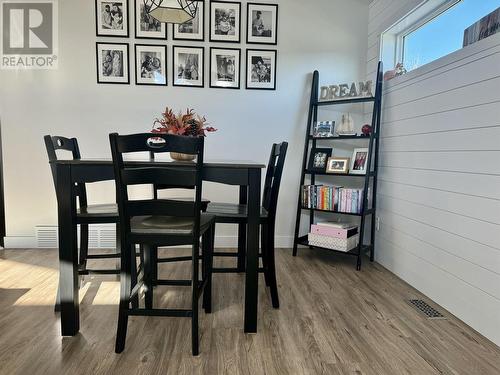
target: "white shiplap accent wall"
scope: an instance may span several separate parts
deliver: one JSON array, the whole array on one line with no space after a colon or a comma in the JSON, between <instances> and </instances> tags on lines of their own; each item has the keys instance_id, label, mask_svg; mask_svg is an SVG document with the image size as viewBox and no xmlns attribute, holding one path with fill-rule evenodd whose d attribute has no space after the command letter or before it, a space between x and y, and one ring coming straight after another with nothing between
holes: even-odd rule
<instances>
[{"instance_id":1,"label":"white shiplap accent wall","mask_svg":"<svg viewBox=\"0 0 500 375\"><path fill-rule=\"evenodd\" d=\"M379 204L380 230L377 235L377 261L421 291L500 346L500 34L498 34L386 83L384 91L380 167ZM380 54L380 34L420 4L422 0L375 0L370 6L366 77L373 77Z\"/></svg>"}]
</instances>

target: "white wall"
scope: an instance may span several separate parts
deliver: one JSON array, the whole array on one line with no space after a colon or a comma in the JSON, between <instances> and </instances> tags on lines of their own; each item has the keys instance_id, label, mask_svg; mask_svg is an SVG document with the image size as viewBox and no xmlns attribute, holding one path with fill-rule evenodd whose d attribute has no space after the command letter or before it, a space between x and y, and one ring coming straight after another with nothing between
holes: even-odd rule
<instances>
[{"instance_id":1,"label":"white wall","mask_svg":"<svg viewBox=\"0 0 500 375\"><path fill-rule=\"evenodd\" d=\"M500 142L500 33L489 38L393 80L385 85L381 148L379 197L379 215L381 219L381 229L378 236L376 260L496 343L500 342ZM379 57L380 34L419 4L420 0L376 0L370 6L367 64L367 74L372 75Z\"/></svg>"},{"instance_id":2,"label":"white wall","mask_svg":"<svg viewBox=\"0 0 500 375\"><path fill-rule=\"evenodd\" d=\"M109 157L108 133L116 131L123 133L149 131L154 118L167 106L179 109L190 107L203 114L220 130L208 138L206 156L210 159L242 159L266 162L272 142L287 140L290 144L280 203L277 233L279 245L290 245L293 229L311 76L313 69L320 69L325 83L355 80L365 73L368 6L363 0L316 0L312 1L294 0L268 1L279 4L278 72L276 92L259 91L176 88L171 86L164 88L96 84L95 41L129 42L131 52L135 39L95 38L94 2L87 0L65 0L59 2L59 21L60 57L58 71L0 71L0 114L3 140L7 233L6 246L32 246L35 225L56 225L56 201L42 137L46 134L78 137L84 157ZM223 201L237 198L237 189L207 184L204 195L209 199ZM113 184L105 183L89 190L92 202L108 202L114 199ZM207 57L209 45L225 47L229 44L173 42L169 28L168 55L170 63L173 44L205 45ZM235 228L223 228L218 237L225 243L234 243ZM243 20L246 20L246 1L242 1ZM244 43L230 46L247 48ZM242 40L247 40L243 30Z\"/></svg>"}]
</instances>

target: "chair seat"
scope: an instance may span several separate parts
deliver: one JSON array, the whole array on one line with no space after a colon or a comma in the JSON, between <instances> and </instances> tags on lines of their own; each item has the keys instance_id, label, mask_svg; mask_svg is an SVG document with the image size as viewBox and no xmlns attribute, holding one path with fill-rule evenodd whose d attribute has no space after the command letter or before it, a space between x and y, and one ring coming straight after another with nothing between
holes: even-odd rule
<instances>
[{"instance_id":1,"label":"chair seat","mask_svg":"<svg viewBox=\"0 0 500 375\"><path fill-rule=\"evenodd\" d=\"M118 208L116 204L101 204L97 205L90 205L82 207L77 210L77 216L80 221L94 221L101 222L99 221L110 222L115 222L119 221Z\"/></svg>"},{"instance_id":2,"label":"chair seat","mask_svg":"<svg viewBox=\"0 0 500 375\"><path fill-rule=\"evenodd\" d=\"M194 198L188 197L170 197L167 199L172 200L187 202L194 202ZM201 207L202 211L206 211L209 204L210 204L210 200L209 200L202 198L201 203Z\"/></svg>"},{"instance_id":3,"label":"chair seat","mask_svg":"<svg viewBox=\"0 0 500 375\"><path fill-rule=\"evenodd\" d=\"M236 220L246 220L248 216L248 212L247 205L239 204L225 203L221 203L215 202L208 205L207 213L214 215L218 218L215 220L219 223L221 219L227 218L229 220L233 219ZM260 209L260 215L262 221L268 218L268 213L266 209L261 206Z\"/></svg>"},{"instance_id":4,"label":"chair seat","mask_svg":"<svg viewBox=\"0 0 500 375\"><path fill-rule=\"evenodd\" d=\"M131 219L131 233L138 235L174 235L189 236L193 234L194 220L190 218L185 218L166 216L139 216ZM200 219L200 234L203 234L215 221L215 216L208 214L201 214Z\"/></svg>"}]
</instances>

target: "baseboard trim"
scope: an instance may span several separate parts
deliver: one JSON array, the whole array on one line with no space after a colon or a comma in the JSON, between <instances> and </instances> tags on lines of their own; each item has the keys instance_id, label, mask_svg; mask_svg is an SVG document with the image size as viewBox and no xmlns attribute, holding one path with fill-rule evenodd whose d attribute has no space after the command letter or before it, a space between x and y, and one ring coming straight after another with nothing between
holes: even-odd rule
<instances>
[{"instance_id":1,"label":"baseboard trim","mask_svg":"<svg viewBox=\"0 0 500 375\"><path fill-rule=\"evenodd\" d=\"M5 249L33 249L38 248L37 241L35 236L5 236ZM236 248L238 243L238 236L216 236L216 247L221 248ZM293 246L293 236L276 236L275 240L275 244L276 248L289 248Z\"/></svg>"}]
</instances>

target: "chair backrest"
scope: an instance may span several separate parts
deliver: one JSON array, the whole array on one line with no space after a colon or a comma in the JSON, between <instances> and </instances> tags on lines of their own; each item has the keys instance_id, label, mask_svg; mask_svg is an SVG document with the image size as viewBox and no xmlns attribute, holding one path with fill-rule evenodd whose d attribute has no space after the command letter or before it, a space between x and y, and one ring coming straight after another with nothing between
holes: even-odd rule
<instances>
[{"instance_id":1,"label":"chair backrest","mask_svg":"<svg viewBox=\"0 0 500 375\"><path fill-rule=\"evenodd\" d=\"M110 141L114 167L120 221L124 233L128 233L130 229L130 218L137 216L157 215L190 218L194 220L194 234L195 238L199 237L200 224L204 141L204 137L189 137L166 134L157 134L145 133L120 136L115 133L110 135ZM163 199L130 200L128 194L128 186L135 185L174 185L180 188L190 189L195 188L195 201L183 201ZM196 155L196 161L192 163L188 162L178 165L166 162L160 162L151 161L150 166L140 167L125 164L122 155L137 152L150 152L156 153L176 152Z\"/></svg>"},{"instance_id":2,"label":"chair backrest","mask_svg":"<svg viewBox=\"0 0 500 375\"><path fill-rule=\"evenodd\" d=\"M158 191L160 190L179 189L177 188L190 189L194 189L195 187L193 186L189 188L189 187L179 186L174 183L175 184L163 185L153 185L153 195L156 200L158 197ZM155 160L155 154L154 152L150 152L150 156L149 154L151 160Z\"/></svg>"},{"instance_id":3,"label":"chair backrest","mask_svg":"<svg viewBox=\"0 0 500 375\"><path fill-rule=\"evenodd\" d=\"M283 142L279 144L273 144L266 174L263 195L263 207L268 211L269 217L273 220L275 219L279 193L282 175L288 146L288 142Z\"/></svg>"},{"instance_id":4,"label":"chair backrest","mask_svg":"<svg viewBox=\"0 0 500 375\"><path fill-rule=\"evenodd\" d=\"M48 156L49 162L57 161L58 159L56 151L61 150L66 151L71 153L73 160L77 160L81 159L81 156L77 140L76 138L68 138L60 136L55 136L45 135L44 138L46 149ZM87 197L85 184L77 184L77 188L75 190L75 194L79 197L79 201L80 207L87 206ZM56 172L56 166L52 163L50 165L53 179L55 187L57 188L56 183L57 179Z\"/></svg>"}]
</instances>

